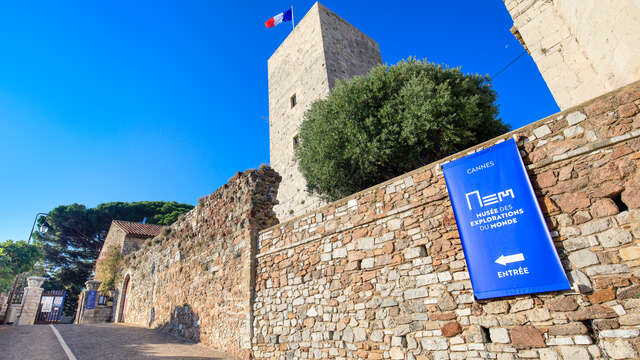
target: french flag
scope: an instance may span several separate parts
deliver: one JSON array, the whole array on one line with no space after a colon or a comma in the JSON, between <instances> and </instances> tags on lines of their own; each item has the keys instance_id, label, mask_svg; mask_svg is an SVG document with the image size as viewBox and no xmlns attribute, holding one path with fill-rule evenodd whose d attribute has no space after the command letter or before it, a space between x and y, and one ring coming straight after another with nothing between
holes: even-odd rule
<instances>
[{"instance_id":1,"label":"french flag","mask_svg":"<svg viewBox=\"0 0 640 360\"><path fill-rule=\"evenodd\" d=\"M278 25L283 22L287 22L292 20L292 9L289 9L276 15L265 22L266 29L267 28L269 28L274 27Z\"/></svg>"}]
</instances>

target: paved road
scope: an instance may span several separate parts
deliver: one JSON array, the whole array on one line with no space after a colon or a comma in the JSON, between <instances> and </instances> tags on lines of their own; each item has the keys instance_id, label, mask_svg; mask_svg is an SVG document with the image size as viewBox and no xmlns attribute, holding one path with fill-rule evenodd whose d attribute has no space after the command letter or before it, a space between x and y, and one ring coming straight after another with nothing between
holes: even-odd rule
<instances>
[{"instance_id":1,"label":"paved road","mask_svg":"<svg viewBox=\"0 0 640 360\"><path fill-rule=\"evenodd\" d=\"M25 360L29 359L66 360L68 359L52 330L47 326L16 326L0 325L0 357L4 360Z\"/></svg>"},{"instance_id":2,"label":"paved road","mask_svg":"<svg viewBox=\"0 0 640 360\"><path fill-rule=\"evenodd\" d=\"M111 359L201 359L218 360L227 359L224 354L202 346L186 342L152 329L111 324L98 324L94 325L54 325L76 360ZM56 360L70 360L49 325L37 325L35 326L0 326L0 350L3 360L25 360L29 359Z\"/></svg>"}]
</instances>

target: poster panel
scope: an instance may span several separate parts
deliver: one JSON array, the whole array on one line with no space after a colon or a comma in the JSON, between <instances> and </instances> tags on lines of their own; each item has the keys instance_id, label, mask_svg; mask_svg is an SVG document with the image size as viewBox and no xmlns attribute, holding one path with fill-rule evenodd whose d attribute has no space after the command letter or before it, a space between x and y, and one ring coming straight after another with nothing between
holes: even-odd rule
<instances>
[{"instance_id":1,"label":"poster panel","mask_svg":"<svg viewBox=\"0 0 640 360\"><path fill-rule=\"evenodd\" d=\"M53 303L54 297L50 296L43 296L41 299L41 312L47 312L45 313L51 312Z\"/></svg>"},{"instance_id":2,"label":"poster panel","mask_svg":"<svg viewBox=\"0 0 640 360\"><path fill-rule=\"evenodd\" d=\"M88 309L94 309L95 307L97 295L97 291L95 290L89 290L88 292L87 290L87 295L85 305L86 303L85 308Z\"/></svg>"},{"instance_id":3,"label":"poster panel","mask_svg":"<svg viewBox=\"0 0 640 360\"><path fill-rule=\"evenodd\" d=\"M569 284L544 219L516 144L512 138L494 146L442 165L448 191L453 208L475 297L481 299L570 289Z\"/></svg>"}]
</instances>

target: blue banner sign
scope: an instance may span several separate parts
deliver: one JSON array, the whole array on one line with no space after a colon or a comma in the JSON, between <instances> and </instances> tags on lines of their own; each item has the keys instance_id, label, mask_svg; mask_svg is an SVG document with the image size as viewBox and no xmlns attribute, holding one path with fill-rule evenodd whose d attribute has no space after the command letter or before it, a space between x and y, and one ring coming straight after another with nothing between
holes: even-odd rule
<instances>
[{"instance_id":1,"label":"blue banner sign","mask_svg":"<svg viewBox=\"0 0 640 360\"><path fill-rule=\"evenodd\" d=\"M89 290L88 292L87 290L87 295L85 303L86 304L85 307L87 309L94 309L95 307L97 295L97 291L95 290Z\"/></svg>"},{"instance_id":2,"label":"blue banner sign","mask_svg":"<svg viewBox=\"0 0 640 360\"><path fill-rule=\"evenodd\" d=\"M446 183L459 231L475 297L481 299L571 289L539 206L516 144L512 138L499 144L462 158L442 165Z\"/></svg>"}]
</instances>

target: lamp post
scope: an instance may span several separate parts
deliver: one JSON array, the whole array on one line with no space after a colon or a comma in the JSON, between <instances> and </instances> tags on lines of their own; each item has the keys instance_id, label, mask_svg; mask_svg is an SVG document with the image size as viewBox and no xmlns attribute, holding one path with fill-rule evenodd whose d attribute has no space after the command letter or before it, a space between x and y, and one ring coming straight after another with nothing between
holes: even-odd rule
<instances>
[{"instance_id":1,"label":"lamp post","mask_svg":"<svg viewBox=\"0 0 640 360\"><path fill-rule=\"evenodd\" d=\"M8 320L9 310L12 304L13 299L15 294L16 288L20 278L20 274L19 272L16 276L13 286L13 287L8 300L7 307L2 324L6 324ZM28 244L32 243L31 242L32 235L36 225L38 218L43 217L45 217L49 214L45 213L37 213L28 239Z\"/></svg>"}]
</instances>

